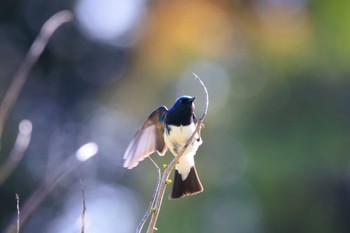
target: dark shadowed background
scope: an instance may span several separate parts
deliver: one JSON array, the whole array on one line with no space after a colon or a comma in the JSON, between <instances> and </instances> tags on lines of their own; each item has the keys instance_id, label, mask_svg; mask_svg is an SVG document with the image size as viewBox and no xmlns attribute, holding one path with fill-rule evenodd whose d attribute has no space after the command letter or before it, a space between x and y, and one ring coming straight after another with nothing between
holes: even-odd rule
<instances>
[{"instance_id":1,"label":"dark shadowed background","mask_svg":"<svg viewBox=\"0 0 350 233\"><path fill-rule=\"evenodd\" d=\"M0 188L0 229L4 228L16 212L15 193L19 193L21 204L69 157L73 157L81 146L94 141L99 149L96 156L85 162L57 184L23 228L22 233L42 232L67 233L80 232L80 218L82 206L80 180L84 182L86 198L86 232L133 232L147 207L156 181L156 170L148 159L132 170L122 168L122 155L129 141L148 115L160 105L171 106L176 98L183 94L196 96L196 115L202 114L205 97L200 85L193 77L192 72L197 73L207 86L211 100L202 135L204 143L197 152L196 163L205 191L199 195L174 201L164 201L157 226L160 232L299 233L350 233L350 1L306 0L184 0L176 1L152 0L83 0L79 1L61 0L2 0L0 4L0 98L2 99L20 62L24 57L44 22L58 10L71 9L76 16L76 21L62 26L54 35L38 62L32 70L5 127L1 141L0 164L7 158L16 138L19 121L29 119L33 125L32 139L22 161L6 182ZM153 156L160 165L172 159L169 153L164 159Z\"/></svg>"}]
</instances>

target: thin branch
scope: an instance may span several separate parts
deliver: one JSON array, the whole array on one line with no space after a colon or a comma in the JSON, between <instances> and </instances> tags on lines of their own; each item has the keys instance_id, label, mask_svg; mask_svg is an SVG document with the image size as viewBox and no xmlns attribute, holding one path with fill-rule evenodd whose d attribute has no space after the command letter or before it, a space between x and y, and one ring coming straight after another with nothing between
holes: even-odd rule
<instances>
[{"instance_id":1,"label":"thin branch","mask_svg":"<svg viewBox=\"0 0 350 233\"><path fill-rule=\"evenodd\" d=\"M153 233L155 228L156 223L160 210L165 191L167 184L166 185L166 180L168 179L171 172L172 171L179 160L183 155L185 151L192 141L197 133L200 134L200 131L205 117L207 113L207 111L209 104L209 99L207 89L206 87L199 77L195 74L194 74L196 79L198 79L201 85L202 85L205 92L206 98L206 103L203 114L202 115L197 124L197 126L195 130L182 149L179 153L170 163L165 170L163 174L161 182L156 200L155 206L155 210L150 221L147 232L149 233Z\"/></svg>"},{"instance_id":2,"label":"thin branch","mask_svg":"<svg viewBox=\"0 0 350 233\"><path fill-rule=\"evenodd\" d=\"M197 79L199 81L202 86L204 90L206 99L206 103L203 115L201 116L200 120L203 121L205 116L206 116L209 105L209 97L208 92L206 87L200 78L197 74L193 73L194 77L195 75L195 79Z\"/></svg>"},{"instance_id":3,"label":"thin branch","mask_svg":"<svg viewBox=\"0 0 350 233\"><path fill-rule=\"evenodd\" d=\"M82 220L81 233L84 233L85 229L85 217L86 207L86 203L85 199L86 201L84 186L82 180L80 180L82 195L82 202L83 206L82 211L82 217L81 215Z\"/></svg>"},{"instance_id":4,"label":"thin branch","mask_svg":"<svg viewBox=\"0 0 350 233\"><path fill-rule=\"evenodd\" d=\"M19 233L20 231L20 223L19 225L20 221L20 206L19 208L20 203L19 203L20 201L19 196L16 192L16 199L17 215L17 227L16 232Z\"/></svg>"},{"instance_id":5,"label":"thin branch","mask_svg":"<svg viewBox=\"0 0 350 233\"><path fill-rule=\"evenodd\" d=\"M49 40L58 27L65 23L71 21L73 18L73 14L69 11L65 10L57 13L47 20L41 29L39 34L31 46L26 56L20 65L18 69L14 75L12 82L5 95L0 105L0 142L1 140L1 136L3 131L4 125L9 113L13 107L26 80L30 70L37 61L40 56L45 48Z\"/></svg>"},{"instance_id":6,"label":"thin branch","mask_svg":"<svg viewBox=\"0 0 350 233\"><path fill-rule=\"evenodd\" d=\"M29 144L31 139L32 129L32 123L28 120L22 120L19 125L19 129L17 137L14 146L11 151L9 156L1 166L0 164L0 186L4 183L12 172L17 166L23 157L24 152L27 150Z\"/></svg>"},{"instance_id":7,"label":"thin branch","mask_svg":"<svg viewBox=\"0 0 350 233\"><path fill-rule=\"evenodd\" d=\"M147 209L138 226L136 230L136 233L141 233L143 227L148 218L152 212L153 208L157 195L161 182L161 170L151 157L148 157L155 166L157 170L157 184L155 189L154 189L150 203Z\"/></svg>"}]
</instances>

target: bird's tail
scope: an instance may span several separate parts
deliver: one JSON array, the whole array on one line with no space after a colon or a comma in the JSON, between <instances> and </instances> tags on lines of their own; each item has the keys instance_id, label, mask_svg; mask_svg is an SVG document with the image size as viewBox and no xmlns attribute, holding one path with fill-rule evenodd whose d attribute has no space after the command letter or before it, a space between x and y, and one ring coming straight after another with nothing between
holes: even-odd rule
<instances>
[{"instance_id":1,"label":"bird's tail","mask_svg":"<svg viewBox=\"0 0 350 233\"><path fill-rule=\"evenodd\" d=\"M193 195L194 195L203 191L203 187L199 179L195 166L190 167L190 172L189 172L187 177L183 180L181 175L177 169L175 169L175 176L174 178L172 191L169 197L169 199L175 199L186 196Z\"/></svg>"}]
</instances>

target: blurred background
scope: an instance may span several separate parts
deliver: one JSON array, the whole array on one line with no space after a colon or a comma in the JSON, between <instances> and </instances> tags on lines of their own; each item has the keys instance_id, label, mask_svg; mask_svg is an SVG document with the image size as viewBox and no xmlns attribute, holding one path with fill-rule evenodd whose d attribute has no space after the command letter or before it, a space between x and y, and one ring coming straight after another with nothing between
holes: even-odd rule
<instances>
[{"instance_id":1,"label":"blurred background","mask_svg":"<svg viewBox=\"0 0 350 233\"><path fill-rule=\"evenodd\" d=\"M80 178L84 184L86 199L86 232L133 232L147 207L156 181L156 170L150 160L145 160L134 170L127 170L122 167L124 151L132 137L148 115L160 105L171 106L176 98L183 94L196 96L196 114L202 115L205 97L200 84L193 78L192 71L200 76L208 88L210 103L202 135L204 142L197 153L196 163L205 191L198 195L174 201L164 200L157 226L160 232L170 232L298 233L350 233L350 112L350 1L304 0L148 0L82 0L78 1L62 0L2 0L0 4L0 99L4 96L14 74L44 22L57 11L71 9L77 18L74 22L63 25L53 36L43 54L33 68L13 110L6 123L1 142L0 164L7 159L15 141L20 121L25 118L32 122L33 130L31 141L22 161L0 188L0 229L4 229L16 213L15 193L19 194L22 206L33 192L68 159L73 158L79 148L86 143L95 142L98 147L97 154L69 173L47 196L20 232L52 232L67 233L80 232L82 203ZM169 154L163 158L153 155L159 165L169 162L173 158Z\"/></svg>"}]
</instances>

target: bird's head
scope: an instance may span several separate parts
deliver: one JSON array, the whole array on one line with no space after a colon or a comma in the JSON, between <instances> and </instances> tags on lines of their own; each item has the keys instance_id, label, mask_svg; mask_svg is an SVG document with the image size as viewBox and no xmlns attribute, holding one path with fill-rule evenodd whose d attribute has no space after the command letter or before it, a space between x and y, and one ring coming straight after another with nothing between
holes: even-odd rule
<instances>
[{"instance_id":1,"label":"bird's head","mask_svg":"<svg viewBox=\"0 0 350 233\"><path fill-rule=\"evenodd\" d=\"M183 113L188 112L192 113L194 110L194 103L195 97L189 96L182 96L177 99L172 107L172 110L178 113Z\"/></svg>"}]
</instances>

